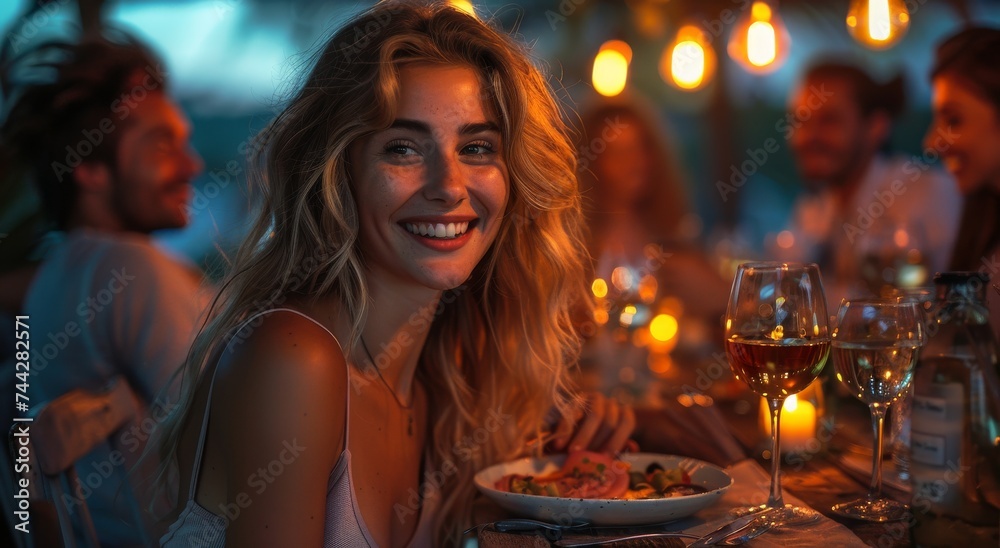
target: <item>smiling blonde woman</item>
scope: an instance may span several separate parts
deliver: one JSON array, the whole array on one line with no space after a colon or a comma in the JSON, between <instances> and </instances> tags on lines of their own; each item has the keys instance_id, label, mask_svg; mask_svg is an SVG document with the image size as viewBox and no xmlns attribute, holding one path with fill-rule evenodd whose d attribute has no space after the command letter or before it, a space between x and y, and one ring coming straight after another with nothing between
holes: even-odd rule
<instances>
[{"instance_id":1,"label":"smiling blonde woman","mask_svg":"<svg viewBox=\"0 0 1000 548\"><path fill-rule=\"evenodd\" d=\"M176 411L165 424L160 447L179 477L178 504L161 545L248 546L453 545L472 520L473 474L482 467L523 455L527 438L538 435L551 408L562 411L564 426L575 418L567 372L580 347L570 313L590 305L583 280L585 259L573 150L551 91L522 48L504 33L446 5L385 2L351 20L329 40L301 89L263 135L257 165L262 207L253 229L238 254L215 308L217 313L196 342L186 368L186 390ZM572 434L562 427L563 441L616 451L624 445L634 420L630 410L603 402Z\"/></svg>"}]
</instances>

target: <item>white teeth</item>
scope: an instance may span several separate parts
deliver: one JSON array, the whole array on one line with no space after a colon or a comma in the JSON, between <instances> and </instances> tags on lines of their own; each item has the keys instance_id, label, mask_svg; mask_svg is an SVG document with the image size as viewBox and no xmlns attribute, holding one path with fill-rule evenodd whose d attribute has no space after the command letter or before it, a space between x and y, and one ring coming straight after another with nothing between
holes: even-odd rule
<instances>
[{"instance_id":1,"label":"white teeth","mask_svg":"<svg viewBox=\"0 0 1000 548\"><path fill-rule=\"evenodd\" d=\"M460 222L458 223L406 223L404 228L411 233L427 237L449 239L462 235L468 230L469 222Z\"/></svg>"}]
</instances>

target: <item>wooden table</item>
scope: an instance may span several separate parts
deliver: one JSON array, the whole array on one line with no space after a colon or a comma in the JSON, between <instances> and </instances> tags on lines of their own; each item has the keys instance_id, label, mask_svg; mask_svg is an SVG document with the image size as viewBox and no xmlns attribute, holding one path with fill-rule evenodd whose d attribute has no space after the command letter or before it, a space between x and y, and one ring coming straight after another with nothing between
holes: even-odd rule
<instances>
[{"instance_id":1,"label":"wooden table","mask_svg":"<svg viewBox=\"0 0 1000 548\"><path fill-rule=\"evenodd\" d=\"M883 548L909 547L913 545L911 527L918 522L914 520L886 523L872 523L843 518L832 513L830 509L833 505L862 497L868 491L868 480L847 472L840 464L840 455L852 448L871 447L869 419L866 408L856 402L840 401L832 434L823 440L828 441L821 450L815 453L799 455L790 462L783 463L782 470L783 488L826 516L844 525L868 545ZM770 461L762 458L760 449L768 444L760 439L755 395L746 394L728 401L716 401L716 405L725 418L731 431L752 457L756 458L766 469L770 469ZM938 518L933 526L943 545L955 545L954 540L960 538L973 539L960 544L964 547L983 546L1000 546L1000 532L997 527L975 527L958 520ZM480 546L488 548L512 546L533 546L543 547L551 545L540 535L528 536L484 531L480 538ZM620 543L615 546L684 546L682 542L671 539L660 541L645 541L641 543ZM655 440L647 439L642 450L653 452L675 452L676 445L665 444L658 448ZM905 493L886 489L884 494L905 502L910 498ZM641 413L648 421L655 413Z\"/></svg>"}]
</instances>

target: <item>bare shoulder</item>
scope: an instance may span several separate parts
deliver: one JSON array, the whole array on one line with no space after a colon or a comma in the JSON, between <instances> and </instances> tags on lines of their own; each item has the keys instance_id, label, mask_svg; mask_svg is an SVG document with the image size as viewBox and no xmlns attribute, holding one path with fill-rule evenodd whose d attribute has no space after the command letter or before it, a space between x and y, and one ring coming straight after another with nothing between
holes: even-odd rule
<instances>
[{"instance_id":1,"label":"bare shoulder","mask_svg":"<svg viewBox=\"0 0 1000 548\"><path fill-rule=\"evenodd\" d=\"M339 344L325 329L306 317L287 311L273 311L259 316L239 331L219 360L212 414L220 417L230 431L226 436L233 450L249 444L267 450L267 445L280 445L284 437L295 436L321 448L320 453L335 456L343 444L347 391L349 387L347 364Z\"/></svg>"},{"instance_id":2,"label":"bare shoulder","mask_svg":"<svg viewBox=\"0 0 1000 548\"><path fill-rule=\"evenodd\" d=\"M285 311L272 311L258 317L238 332L229 347L219 359L210 414L214 445L218 450L217 473L223 474L226 503L240 507L240 519L231 520L226 532L226 543L237 546L320 545L323 537L329 478L345 446L348 389L349 385L346 361L338 343L323 327L296 313Z\"/></svg>"}]
</instances>

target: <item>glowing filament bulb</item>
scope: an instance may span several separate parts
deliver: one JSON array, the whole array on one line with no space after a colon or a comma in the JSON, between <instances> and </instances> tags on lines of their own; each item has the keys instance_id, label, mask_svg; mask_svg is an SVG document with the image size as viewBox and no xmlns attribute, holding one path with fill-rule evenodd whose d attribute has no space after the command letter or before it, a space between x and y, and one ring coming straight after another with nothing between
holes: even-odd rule
<instances>
[{"instance_id":1,"label":"glowing filament bulb","mask_svg":"<svg viewBox=\"0 0 1000 548\"><path fill-rule=\"evenodd\" d=\"M895 44L905 35L909 25L910 15L904 0L852 0L846 20L848 31L859 42L873 49L885 49Z\"/></svg>"},{"instance_id":2,"label":"glowing filament bulb","mask_svg":"<svg viewBox=\"0 0 1000 548\"><path fill-rule=\"evenodd\" d=\"M751 24L748 30L748 60L754 65L760 67L765 66L773 62L776 58L776 38L774 28L769 22L763 21L758 21Z\"/></svg>"},{"instance_id":3,"label":"glowing filament bulb","mask_svg":"<svg viewBox=\"0 0 1000 548\"><path fill-rule=\"evenodd\" d=\"M465 12L474 17L477 17L472 3L470 0L451 0L450 3L455 8Z\"/></svg>"},{"instance_id":4,"label":"glowing filament bulb","mask_svg":"<svg viewBox=\"0 0 1000 548\"><path fill-rule=\"evenodd\" d=\"M621 52L610 49L600 50L594 60L592 79L595 90L602 95L610 97L620 94L624 89L627 81L628 63L626 58Z\"/></svg>"},{"instance_id":5,"label":"glowing filament bulb","mask_svg":"<svg viewBox=\"0 0 1000 548\"><path fill-rule=\"evenodd\" d=\"M694 41L684 41L675 46L672 53L671 75L675 83L683 89L693 89L698 87L704 79L705 67L705 57L704 48Z\"/></svg>"},{"instance_id":6,"label":"glowing filament bulb","mask_svg":"<svg viewBox=\"0 0 1000 548\"><path fill-rule=\"evenodd\" d=\"M702 87L710 80L714 72L715 64L714 52L700 29L692 25L686 25L679 30L674 42L664 49L660 62L660 74L665 81L685 91L691 91Z\"/></svg>"},{"instance_id":7,"label":"glowing filament bulb","mask_svg":"<svg viewBox=\"0 0 1000 548\"><path fill-rule=\"evenodd\" d=\"M739 20L734 28L728 49L731 57L749 70L756 73L768 72L777 68L787 55L789 44L788 34L780 17L767 1L758 0L753 2L751 10Z\"/></svg>"},{"instance_id":8,"label":"glowing filament bulb","mask_svg":"<svg viewBox=\"0 0 1000 548\"><path fill-rule=\"evenodd\" d=\"M868 28L869 34L873 40L882 41L886 40L890 37L891 31L889 4L888 0L869 0L868 9Z\"/></svg>"}]
</instances>

